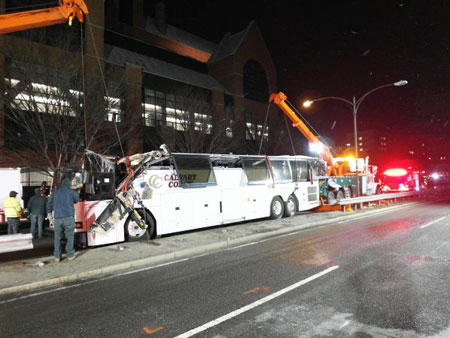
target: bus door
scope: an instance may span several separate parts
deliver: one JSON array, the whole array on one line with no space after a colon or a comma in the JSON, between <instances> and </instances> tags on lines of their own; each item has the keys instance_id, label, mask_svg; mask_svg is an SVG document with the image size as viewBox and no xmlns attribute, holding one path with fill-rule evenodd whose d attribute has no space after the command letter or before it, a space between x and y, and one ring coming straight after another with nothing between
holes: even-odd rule
<instances>
[{"instance_id":1,"label":"bus door","mask_svg":"<svg viewBox=\"0 0 450 338\"><path fill-rule=\"evenodd\" d=\"M244 197L244 204L246 209L245 216L247 220L258 218L266 217L270 216L270 206L274 193L273 184L266 158L262 156L256 157L249 157L241 157L242 165L247 178L247 184L243 185L242 189Z\"/></svg>"}]
</instances>

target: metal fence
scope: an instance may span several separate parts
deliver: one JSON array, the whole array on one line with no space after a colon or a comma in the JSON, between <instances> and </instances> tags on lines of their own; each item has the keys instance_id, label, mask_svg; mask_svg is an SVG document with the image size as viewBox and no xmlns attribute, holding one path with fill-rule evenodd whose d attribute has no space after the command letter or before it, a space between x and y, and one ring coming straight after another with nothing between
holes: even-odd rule
<instances>
[{"instance_id":1,"label":"metal fence","mask_svg":"<svg viewBox=\"0 0 450 338\"><path fill-rule=\"evenodd\" d=\"M370 204L372 202L377 202L377 204L386 204L390 201L396 201L400 199L410 198L417 197L425 196L431 194L432 192L422 190L420 191L415 191L394 193L378 194L380 195L362 196L358 197L341 199L337 204L342 206L342 210L345 212L349 206L353 206L355 209L363 207L364 203Z\"/></svg>"}]
</instances>

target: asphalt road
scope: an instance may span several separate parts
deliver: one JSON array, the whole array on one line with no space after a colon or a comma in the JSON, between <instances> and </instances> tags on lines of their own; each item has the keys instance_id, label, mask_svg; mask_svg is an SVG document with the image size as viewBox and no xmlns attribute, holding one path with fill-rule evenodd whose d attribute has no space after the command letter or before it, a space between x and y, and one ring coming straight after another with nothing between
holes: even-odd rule
<instances>
[{"instance_id":1,"label":"asphalt road","mask_svg":"<svg viewBox=\"0 0 450 338\"><path fill-rule=\"evenodd\" d=\"M450 337L450 200L404 207L395 210L263 240L238 247L157 266L152 266L94 279L0 299L0 337L212 337L216 338L253 337Z\"/></svg>"}]
</instances>

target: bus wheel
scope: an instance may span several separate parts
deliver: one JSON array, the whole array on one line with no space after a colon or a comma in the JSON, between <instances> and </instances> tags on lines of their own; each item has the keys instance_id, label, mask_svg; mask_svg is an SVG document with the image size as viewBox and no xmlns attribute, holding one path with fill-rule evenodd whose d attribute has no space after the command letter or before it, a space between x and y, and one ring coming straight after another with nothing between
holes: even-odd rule
<instances>
[{"instance_id":1,"label":"bus wheel","mask_svg":"<svg viewBox=\"0 0 450 338\"><path fill-rule=\"evenodd\" d=\"M330 205L335 205L337 203L336 198L334 191L328 191L327 194L327 203Z\"/></svg>"},{"instance_id":2,"label":"bus wheel","mask_svg":"<svg viewBox=\"0 0 450 338\"><path fill-rule=\"evenodd\" d=\"M287 217L291 217L295 215L297 210L297 203L296 198L292 195L290 195L285 203L284 216Z\"/></svg>"},{"instance_id":3,"label":"bus wheel","mask_svg":"<svg viewBox=\"0 0 450 338\"><path fill-rule=\"evenodd\" d=\"M125 224L125 233L127 241L138 241L144 239L150 239L154 238L155 230L155 223L153 218L149 212L141 210L137 210L140 215L147 225L147 229L145 230L140 228L138 224L129 216Z\"/></svg>"},{"instance_id":4,"label":"bus wheel","mask_svg":"<svg viewBox=\"0 0 450 338\"><path fill-rule=\"evenodd\" d=\"M284 203L282 199L280 197L276 196L275 196L272 201L271 203L270 210L270 218L273 219L278 219L282 217L284 213Z\"/></svg>"},{"instance_id":5,"label":"bus wheel","mask_svg":"<svg viewBox=\"0 0 450 338\"><path fill-rule=\"evenodd\" d=\"M344 199L345 195L344 197L344 192L341 190L339 190L336 195L336 201L339 202L343 199Z\"/></svg>"}]
</instances>

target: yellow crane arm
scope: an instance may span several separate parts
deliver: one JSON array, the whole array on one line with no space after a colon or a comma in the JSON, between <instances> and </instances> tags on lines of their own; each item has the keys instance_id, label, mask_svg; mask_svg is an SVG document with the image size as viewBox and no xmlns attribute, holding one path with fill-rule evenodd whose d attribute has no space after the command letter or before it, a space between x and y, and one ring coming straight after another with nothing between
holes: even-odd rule
<instances>
[{"instance_id":1,"label":"yellow crane arm","mask_svg":"<svg viewBox=\"0 0 450 338\"><path fill-rule=\"evenodd\" d=\"M83 0L60 0L60 3L58 7L54 7L15 13L0 15L0 34L3 34L28 29L42 27L67 22L71 25L73 18L77 17L80 22L83 22L83 14L89 14L88 9Z\"/></svg>"},{"instance_id":2,"label":"yellow crane arm","mask_svg":"<svg viewBox=\"0 0 450 338\"><path fill-rule=\"evenodd\" d=\"M268 102L273 102L289 117L292 122L293 127L296 127L306 138L310 144L317 145L323 147L323 151L320 156L324 160L325 160L331 168L333 166L332 155L329 147L323 144L318 138L297 115L290 106L286 103L287 97L284 93L280 92L271 94Z\"/></svg>"}]
</instances>

